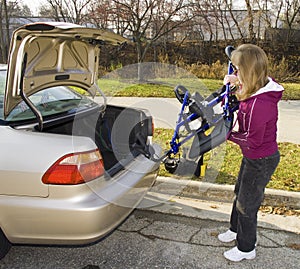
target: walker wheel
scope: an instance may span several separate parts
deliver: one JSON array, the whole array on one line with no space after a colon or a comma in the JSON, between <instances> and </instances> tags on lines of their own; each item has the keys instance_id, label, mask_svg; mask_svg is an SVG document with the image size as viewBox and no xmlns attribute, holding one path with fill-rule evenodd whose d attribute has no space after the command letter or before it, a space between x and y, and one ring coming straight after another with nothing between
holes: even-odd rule
<instances>
[{"instance_id":1,"label":"walker wheel","mask_svg":"<svg viewBox=\"0 0 300 269\"><path fill-rule=\"evenodd\" d=\"M179 158L175 158L168 156L165 160L164 162L165 168L169 173L173 174L176 170L178 166L180 161Z\"/></svg>"}]
</instances>

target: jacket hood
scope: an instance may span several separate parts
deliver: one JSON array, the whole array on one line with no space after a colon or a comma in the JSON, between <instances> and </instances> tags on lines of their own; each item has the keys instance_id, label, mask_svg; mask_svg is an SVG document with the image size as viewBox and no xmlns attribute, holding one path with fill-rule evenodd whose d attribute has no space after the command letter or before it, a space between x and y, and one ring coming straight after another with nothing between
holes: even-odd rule
<instances>
[{"instance_id":1,"label":"jacket hood","mask_svg":"<svg viewBox=\"0 0 300 269\"><path fill-rule=\"evenodd\" d=\"M282 95L282 93L284 90L284 88L279 84L269 77L268 79L269 81L264 87L260 88L257 92L253 94L250 98L255 97L259 95L261 95L260 97L264 99L272 101L277 102L281 99ZM267 93L269 94L264 94Z\"/></svg>"}]
</instances>

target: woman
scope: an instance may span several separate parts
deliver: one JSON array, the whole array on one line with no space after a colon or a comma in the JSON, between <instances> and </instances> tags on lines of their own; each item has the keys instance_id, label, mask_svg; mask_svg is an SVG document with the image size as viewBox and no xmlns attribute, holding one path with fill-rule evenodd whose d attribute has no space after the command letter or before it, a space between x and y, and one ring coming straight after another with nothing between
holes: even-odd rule
<instances>
[{"instance_id":1,"label":"woman","mask_svg":"<svg viewBox=\"0 0 300 269\"><path fill-rule=\"evenodd\" d=\"M218 239L223 242L229 242L237 240L237 246L223 253L226 259L233 261L240 261L244 259L254 259L256 255L257 213L264 197L264 191L266 186L279 163L280 157L276 140L278 112L278 103L282 95L283 87L278 84L268 76L268 59L264 51L257 46L250 44L243 44L233 51L231 57L231 61L236 69L236 75L227 75L224 79L224 84L236 85L238 89L236 95L240 102L237 119L239 126L238 131L231 131L228 139L240 146L243 156L237 181L234 190L236 197L233 203L229 230L219 235Z\"/></svg>"}]
</instances>

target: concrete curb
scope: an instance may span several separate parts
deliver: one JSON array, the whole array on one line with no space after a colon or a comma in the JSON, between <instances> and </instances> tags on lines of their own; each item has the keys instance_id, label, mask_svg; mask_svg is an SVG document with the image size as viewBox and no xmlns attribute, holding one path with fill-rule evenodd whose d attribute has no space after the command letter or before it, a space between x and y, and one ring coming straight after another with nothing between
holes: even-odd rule
<instances>
[{"instance_id":1,"label":"concrete curb","mask_svg":"<svg viewBox=\"0 0 300 269\"><path fill-rule=\"evenodd\" d=\"M234 198L234 192L233 194L234 186L232 185L224 185L216 184L205 182L201 182L189 180L179 179L164 177L157 177L156 183L151 191L161 193L177 196L207 200L213 201L226 202L232 202ZM265 197L263 205L267 205L275 207L278 206L284 206L296 210L300 209L300 192L294 192L271 189L266 189L265 193Z\"/></svg>"}]
</instances>

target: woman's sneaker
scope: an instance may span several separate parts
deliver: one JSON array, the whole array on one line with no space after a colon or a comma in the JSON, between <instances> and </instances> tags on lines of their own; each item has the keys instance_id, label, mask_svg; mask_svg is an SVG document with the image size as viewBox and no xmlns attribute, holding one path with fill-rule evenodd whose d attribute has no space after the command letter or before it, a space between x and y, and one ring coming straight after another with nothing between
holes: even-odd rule
<instances>
[{"instance_id":1,"label":"woman's sneaker","mask_svg":"<svg viewBox=\"0 0 300 269\"><path fill-rule=\"evenodd\" d=\"M231 242L235 240L236 240L237 235L238 234L230 230L227 231L218 235L218 239L222 242L226 243Z\"/></svg>"},{"instance_id":2,"label":"woman's sneaker","mask_svg":"<svg viewBox=\"0 0 300 269\"><path fill-rule=\"evenodd\" d=\"M235 247L229 250L224 252L224 257L229 260L234 262L238 262L244 259L254 259L256 256L256 251L255 249L249 252L244 252L240 251L237 247Z\"/></svg>"}]
</instances>

